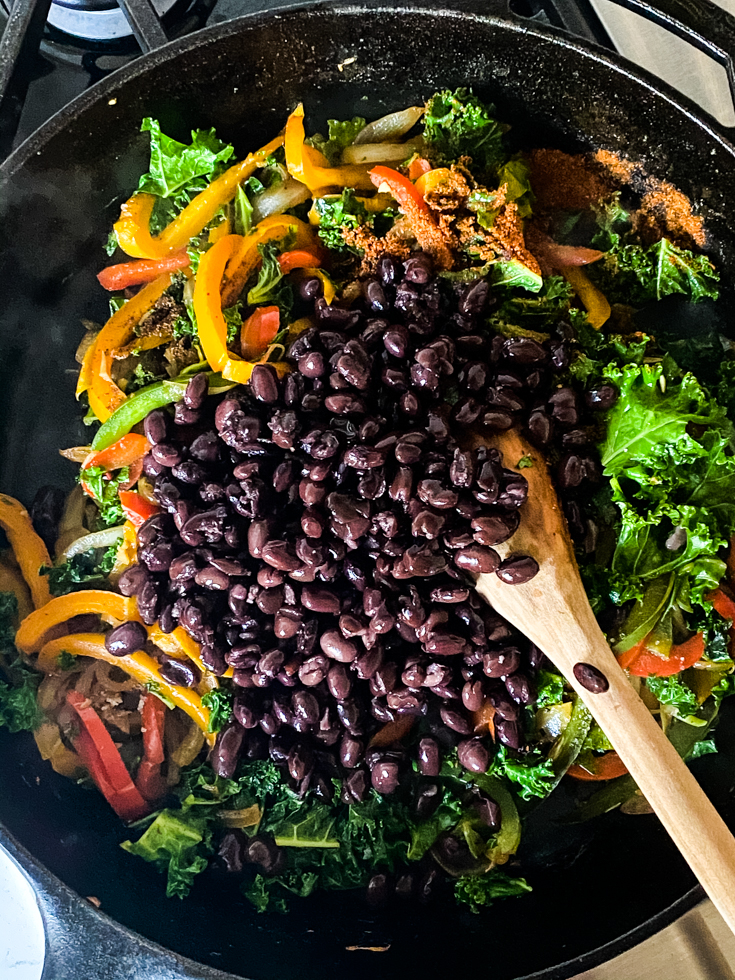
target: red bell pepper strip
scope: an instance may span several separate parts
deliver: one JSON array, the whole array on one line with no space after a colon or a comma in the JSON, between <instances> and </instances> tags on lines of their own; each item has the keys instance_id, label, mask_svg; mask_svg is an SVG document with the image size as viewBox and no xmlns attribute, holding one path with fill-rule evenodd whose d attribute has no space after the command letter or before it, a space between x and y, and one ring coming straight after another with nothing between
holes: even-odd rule
<instances>
[{"instance_id":1,"label":"red bell pepper strip","mask_svg":"<svg viewBox=\"0 0 735 980\"><path fill-rule=\"evenodd\" d=\"M610 751L599 757L594 757L593 769L589 770L579 764L574 764L567 769L567 774L573 778L584 781L601 781L614 779L627 773L627 768L615 751Z\"/></svg>"},{"instance_id":2,"label":"red bell pepper strip","mask_svg":"<svg viewBox=\"0 0 735 980\"><path fill-rule=\"evenodd\" d=\"M120 502L124 513L127 519L136 527L140 527L145 521L159 512L160 508L146 500L142 495L134 491L120 491L119 496Z\"/></svg>"},{"instance_id":3,"label":"red bell pepper strip","mask_svg":"<svg viewBox=\"0 0 735 980\"><path fill-rule=\"evenodd\" d=\"M99 716L85 697L74 689L67 693L67 702L75 711L83 727L75 741L75 747L99 789L121 819L128 821L139 819L150 812L149 806L135 786L118 750Z\"/></svg>"},{"instance_id":4,"label":"red bell pepper strip","mask_svg":"<svg viewBox=\"0 0 735 980\"><path fill-rule=\"evenodd\" d=\"M136 775L136 785L142 796L151 801L159 799L167 793L166 781L161 772L161 766L165 759L163 739L167 706L157 697L149 692L144 699L142 711L142 727L144 754Z\"/></svg>"},{"instance_id":5,"label":"red bell pepper strip","mask_svg":"<svg viewBox=\"0 0 735 980\"><path fill-rule=\"evenodd\" d=\"M380 165L370 170L370 177L376 187L386 184L404 213L414 236L422 249L432 255L437 265L443 269L451 268L453 257L444 233L435 222L429 207L421 194L409 179L394 169Z\"/></svg>"},{"instance_id":6,"label":"red bell pepper strip","mask_svg":"<svg viewBox=\"0 0 735 980\"><path fill-rule=\"evenodd\" d=\"M150 260L146 259L138 261L119 264L105 268L96 277L104 289L116 291L150 282L165 273L170 273L189 266L190 258L186 251L182 250L164 258Z\"/></svg>"},{"instance_id":7,"label":"red bell pepper strip","mask_svg":"<svg viewBox=\"0 0 735 980\"><path fill-rule=\"evenodd\" d=\"M720 588L706 596L713 606L716 611L725 619L735 622L735 601L724 589Z\"/></svg>"},{"instance_id":8,"label":"red bell pepper strip","mask_svg":"<svg viewBox=\"0 0 735 980\"><path fill-rule=\"evenodd\" d=\"M321 258L316 251L311 251L307 249L298 249L284 252L278 256L278 260L282 273L286 274L295 269L317 267L321 266Z\"/></svg>"},{"instance_id":9,"label":"red bell pepper strip","mask_svg":"<svg viewBox=\"0 0 735 980\"><path fill-rule=\"evenodd\" d=\"M408 170L408 176L411 181L416 181L421 175L430 171L433 168L427 159L421 157L417 157L410 162Z\"/></svg>"},{"instance_id":10,"label":"red bell pepper strip","mask_svg":"<svg viewBox=\"0 0 735 980\"><path fill-rule=\"evenodd\" d=\"M646 648L646 639L619 656L619 662L630 674L641 677L656 676L662 677L675 675L693 666L701 659L705 651L704 635L699 633L683 643L672 646L670 655L665 658Z\"/></svg>"},{"instance_id":11,"label":"red bell pepper strip","mask_svg":"<svg viewBox=\"0 0 735 980\"><path fill-rule=\"evenodd\" d=\"M247 360L254 360L261 356L278 333L280 326L280 311L277 305L256 308L252 315L242 324L240 337L241 355Z\"/></svg>"},{"instance_id":12,"label":"red bell pepper strip","mask_svg":"<svg viewBox=\"0 0 735 980\"><path fill-rule=\"evenodd\" d=\"M91 467L101 467L107 471L120 469L131 465L141 459L150 448L150 444L144 436L133 433L129 433L107 448L90 454L85 460L82 468L87 469Z\"/></svg>"}]
</instances>

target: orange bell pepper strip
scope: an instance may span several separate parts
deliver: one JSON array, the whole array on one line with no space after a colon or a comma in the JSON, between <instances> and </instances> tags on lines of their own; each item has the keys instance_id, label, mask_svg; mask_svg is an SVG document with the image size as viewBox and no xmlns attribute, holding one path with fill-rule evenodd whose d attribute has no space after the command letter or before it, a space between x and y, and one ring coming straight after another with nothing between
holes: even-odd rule
<instances>
[{"instance_id":1,"label":"orange bell pepper strip","mask_svg":"<svg viewBox=\"0 0 735 980\"><path fill-rule=\"evenodd\" d=\"M167 272L173 272L190 265L190 258L186 251L182 250L161 259L153 260L143 260L111 266L102 270L97 276L101 286L108 290L122 290L131 286L144 284L152 281Z\"/></svg>"},{"instance_id":2,"label":"orange bell pepper strip","mask_svg":"<svg viewBox=\"0 0 735 980\"><path fill-rule=\"evenodd\" d=\"M14 498L0 494L0 526L5 532L23 577L30 590L33 603L37 610L52 600L48 584L48 578L40 573L40 568L52 566L52 562L45 544L35 531L29 514L25 507Z\"/></svg>"},{"instance_id":3,"label":"orange bell pepper strip","mask_svg":"<svg viewBox=\"0 0 735 980\"><path fill-rule=\"evenodd\" d=\"M565 279L570 283L585 308L589 320L594 329L600 329L607 321L611 314L611 307L605 296L591 281L584 270L577 266L564 266L560 270Z\"/></svg>"},{"instance_id":4,"label":"orange bell pepper strip","mask_svg":"<svg viewBox=\"0 0 735 980\"><path fill-rule=\"evenodd\" d=\"M371 738L369 742L369 747L385 747L397 742L401 742L411 730L416 720L415 716L407 715L402 715L395 720L384 724Z\"/></svg>"},{"instance_id":5,"label":"orange bell pepper strip","mask_svg":"<svg viewBox=\"0 0 735 980\"><path fill-rule=\"evenodd\" d=\"M150 444L142 434L128 433L115 443L103 450L91 453L85 460L82 466L83 470L93 467L101 467L107 471L116 470L131 465L143 457L150 448Z\"/></svg>"},{"instance_id":6,"label":"orange bell pepper strip","mask_svg":"<svg viewBox=\"0 0 735 980\"><path fill-rule=\"evenodd\" d=\"M160 675L158 662L142 650L122 657L115 657L106 650L103 634L81 633L57 638L47 643L40 649L37 666L46 673L57 669L59 655L64 651L71 654L105 661L122 669L143 686L152 684L189 716L203 732L208 743L213 746L216 735L208 732L210 712L202 703L199 694L191 689L171 684Z\"/></svg>"},{"instance_id":7,"label":"orange bell pepper strip","mask_svg":"<svg viewBox=\"0 0 735 980\"><path fill-rule=\"evenodd\" d=\"M282 239L291 234L295 235L295 244L298 249L314 245L314 235L309 225L292 216L283 214L269 216L257 224L247 236L239 238L239 247L231 256L227 264L225 282L222 289L222 307L227 308L235 303L251 275L262 262L258 246L268 242ZM239 236L227 236L233 238Z\"/></svg>"},{"instance_id":8,"label":"orange bell pepper strip","mask_svg":"<svg viewBox=\"0 0 735 980\"><path fill-rule=\"evenodd\" d=\"M249 360L253 360L261 356L279 332L280 324L280 313L279 306L270 306L258 307L241 326L240 341L242 355Z\"/></svg>"},{"instance_id":9,"label":"orange bell pepper strip","mask_svg":"<svg viewBox=\"0 0 735 980\"><path fill-rule=\"evenodd\" d=\"M128 598L118 594L102 590L84 590L51 599L24 619L21 623L16 634L15 643L18 649L27 654L38 652L43 644L44 637L49 630L65 622L75 616L85 614L98 614L106 622L113 625L132 620L140 621L135 597Z\"/></svg>"},{"instance_id":10,"label":"orange bell pepper strip","mask_svg":"<svg viewBox=\"0 0 735 980\"><path fill-rule=\"evenodd\" d=\"M190 239L198 235L222 207L234 197L239 185L265 164L266 158L283 145L284 137L278 136L267 144L227 170L191 201L189 205L156 237L150 234L150 218L156 198L149 194L136 194L122 205L120 219L113 225L119 247L133 258L159 259L185 248Z\"/></svg>"},{"instance_id":11,"label":"orange bell pepper strip","mask_svg":"<svg viewBox=\"0 0 735 980\"><path fill-rule=\"evenodd\" d=\"M582 781L604 781L614 779L627 773L627 768L615 751L609 751L601 756L594 756L593 769L588 769L580 764L573 764L567 771L567 775Z\"/></svg>"},{"instance_id":12,"label":"orange bell pepper strip","mask_svg":"<svg viewBox=\"0 0 735 980\"><path fill-rule=\"evenodd\" d=\"M145 286L110 318L97 336L89 362L90 368L88 376L83 370L77 385L77 399L84 390L88 390L89 404L98 419L103 423L125 402L126 397L111 377L112 363L112 351L128 343L134 336L134 330L142 317L154 304L171 284L171 274L166 273Z\"/></svg>"},{"instance_id":13,"label":"orange bell pepper strip","mask_svg":"<svg viewBox=\"0 0 735 980\"><path fill-rule=\"evenodd\" d=\"M432 255L436 264L443 269L451 268L453 257L446 235L434 220L431 210L415 185L406 177L394 169L381 165L372 168L369 174L373 183L378 189L385 183L404 213L414 236L422 249Z\"/></svg>"},{"instance_id":14,"label":"orange bell pepper strip","mask_svg":"<svg viewBox=\"0 0 735 980\"><path fill-rule=\"evenodd\" d=\"M702 657L705 651L704 635L699 633L683 643L672 646L670 655L664 658L646 647L646 639L618 656L618 661L623 668L628 670L630 674L641 677L656 676L663 677L675 675L695 665Z\"/></svg>"},{"instance_id":15,"label":"orange bell pepper strip","mask_svg":"<svg viewBox=\"0 0 735 980\"><path fill-rule=\"evenodd\" d=\"M289 174L307 186L311 192L326 192L331 188L349 187L360 190L370 190L372 186L367 166L349 165L330 167L328 160L319 151L305 143L304 115L303 105L299 104L288 118L285 130L285 144L286 166Z\"/></svg>"},{"instance_id":16,"label":"orange bell pepper strip","mask_svg":"<svg viewBox=\"0 0 735 980\"><path fill-rule=\"evenodd\" d=\"M109 732L87 698L74 689L67 693L67 702L77 715L82 727L75 740L75 747L98 788L121 819L128 821L139 819L150 812L150 808L135 785Z\"/></svg>"}]
</instances>

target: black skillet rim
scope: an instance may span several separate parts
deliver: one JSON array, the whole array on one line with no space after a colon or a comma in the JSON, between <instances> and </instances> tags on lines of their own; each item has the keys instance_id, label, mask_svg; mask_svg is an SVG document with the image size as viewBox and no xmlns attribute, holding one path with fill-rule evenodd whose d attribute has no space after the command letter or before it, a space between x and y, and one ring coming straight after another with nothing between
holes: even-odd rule
<instances>
[{"instance_id":1,"label":"black skillet rim","mask_svg":"<svg viewBox=\"0 0 735 980\"><path fill-rule=\"evenodd\" d=\"M286 4L270 10L248 14L174 41L137 59L83 92L24 141L0 166L0 181L12 177L29 161L42 152L46 144L89 107L153 67L171 60L195 47L213 44L244 29L256 28L263 22L305 12L325 11L339 16L359 13L366 9L398 15L423 13L431 17L466 18L484 23L499 24L520 34L535 34L604 64L613 71L631 79L668 102L735 157L735 146L730 138L690 100L646 70L638 68L592 43L572 38L559 29L529 23L500 12L487 14L471 9L436 8L424 0L410 6L386 3L347 4L327 1L310 4ZM154 955L189 971L189 976L218 980L242 980L235 975L220 971L176 953L140 935L97 909L48 870L0 823L0 841L30 878L42 898L52 896L74 910L72 915L80 918L72 924L79 926L85 921L98 934L111 931ZM611 960L672 923L696 906L705 897L701 886L695 886L669 906L617 939L575 958L518 979L523 980L568 980L579 973Z\"/></svg>"}]
</instances>

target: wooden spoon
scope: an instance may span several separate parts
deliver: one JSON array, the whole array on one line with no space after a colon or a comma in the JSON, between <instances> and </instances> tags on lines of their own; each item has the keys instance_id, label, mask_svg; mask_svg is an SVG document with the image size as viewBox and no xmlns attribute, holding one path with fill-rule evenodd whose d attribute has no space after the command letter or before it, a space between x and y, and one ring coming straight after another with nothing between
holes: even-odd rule
<instances>
[{"instance_id":1,"label":"wooden spoon","mask_svg":"<svg viewBox=\"0 0 735 980\"><path fill-rule=\"evenodd\" d=\"M496 547L503 558L510 553L524 553L536 558L540 571L530 581L515 586L504 583L495 573L478 575L476 588L488 603L539 647L573 686L609 739L646 798L731 930L735 933L735 840L695 779L631 685L600 630L585 593L566 524L542 453L529 446L515 430L491 440L502 453L504 466L514 469L524 456L532 464L521 471L529 483L528 501L523 505L521 525L509 541Z\"/></svg>"}]
</instances>

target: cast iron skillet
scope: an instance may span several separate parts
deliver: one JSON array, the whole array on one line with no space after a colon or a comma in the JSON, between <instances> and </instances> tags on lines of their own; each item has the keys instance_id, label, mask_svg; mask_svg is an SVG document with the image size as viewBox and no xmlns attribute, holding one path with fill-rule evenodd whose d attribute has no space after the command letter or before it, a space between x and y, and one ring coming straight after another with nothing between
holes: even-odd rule
<instances>
[{"instance_id":1,"label":"cast iron skillet","mask_svg":"<svg viewBox=\"0 0 735 980\"><path fill-rule=\"evenodd\" d=\"M735 193L731 137L660 83L596 49L507 16L420 8L321 6L246 17L187 38L141 59L87 92L24 144L0 169L0 350L0 488L28 502L41 484L72 485L73 469L56 450L86 440L72 395L80 316L104 320L106 303L93 275L106 261L101 246L121 200L128 196L145 164L146 139L137 132L143 115L158 116L166 132L182 138L191 127L213 126L244 153L276 133L293 104L303 99L312 127L330 116L376 115L425 99L434 89L469 84L498 103L500 117L513 123L518 144L553 145L572 150L595 146L622 151L657 175L668 177L693 199L711 234L710 250L725 274L722 320L732 306L735 265ZM186 902L165 899L160 875L116 846L127 835L100 797L56 776L39 760L31 738L3 734L0 761L0 834L37 882L53 939L45 977L186 977L219 975L213 968L256 980L320 980L324 977L433 977L480 970L498 980L534 976L565 978L623 950L673 919L702 896L654 817L611 816L577 828L553 822L556 809L565 807L562 790L531 819L520 857L535 889L530 896L499 904L487 915L473 916L449 903L373 914L351 893L314 897L283 917L257 916L225 877L203 876ZM667 0L667 9L686 25L707 24L715 56L735 49L735 20L704 3ZM728 803L734 751L697 763L707 790L732 822L735 811ZM721 745L735 745L735 723L726 717L721 723ZM107 918L73 895L98 897ZM390 946L386 952L348 951L347 946Z\"/></svg>"}]
</instances>

